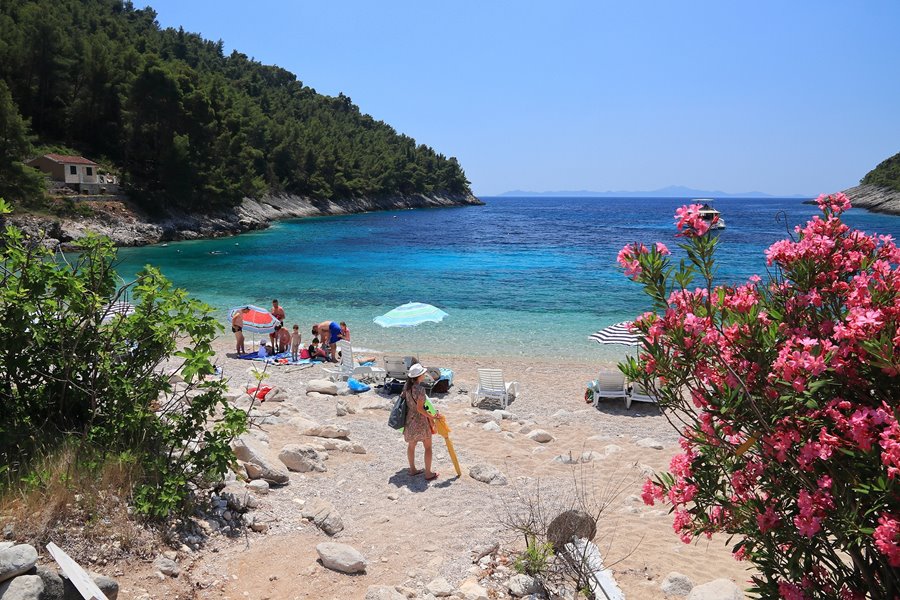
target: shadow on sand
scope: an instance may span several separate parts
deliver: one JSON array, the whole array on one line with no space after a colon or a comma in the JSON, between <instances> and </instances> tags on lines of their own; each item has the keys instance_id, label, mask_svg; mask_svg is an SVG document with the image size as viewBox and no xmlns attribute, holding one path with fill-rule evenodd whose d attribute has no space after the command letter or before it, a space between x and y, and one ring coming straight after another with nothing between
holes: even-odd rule
<instances>
[{"instance_id":1,"label":"shadow on sand","mask_svg":"<svg viewBox=\"0 0 900 600\"><path fill-rule=\"evenodd\" d=\"M404 487L415 493L423 492L430 487L435 488L447 488L455 481L459 480L459 476L448 477L442 474L436 480L426 481L421 473L414 476L409 476L408 469L404 468L397 472L389 478L388 483L398 488Z\"/></svg>"}]
</instances>

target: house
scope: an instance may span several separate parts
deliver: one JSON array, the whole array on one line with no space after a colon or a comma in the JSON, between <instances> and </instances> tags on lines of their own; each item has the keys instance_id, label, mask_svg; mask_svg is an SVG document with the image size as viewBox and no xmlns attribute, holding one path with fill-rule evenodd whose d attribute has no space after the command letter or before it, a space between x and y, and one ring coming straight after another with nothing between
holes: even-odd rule
<instances>
[{"instance_id":1,"label":"house","mask_svg":"<svg viewBox=\"0 0 900 600\"><path fill-rule=\"evenodd\" d=\"M97 194L101 192L102 183L98 173L99 165L92 161L83 157L50 153L28 161L27 164L48 174L54 182L61 183L80 193Z\"/></svg>"}]
</instances>

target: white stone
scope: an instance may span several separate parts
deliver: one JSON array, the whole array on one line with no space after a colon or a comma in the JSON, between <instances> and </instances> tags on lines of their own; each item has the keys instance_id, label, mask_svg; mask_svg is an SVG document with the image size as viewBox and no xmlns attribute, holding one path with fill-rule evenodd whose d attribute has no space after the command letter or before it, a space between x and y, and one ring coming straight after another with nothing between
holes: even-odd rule
<instances>
[{"instance_id":1,"label":"white stone","mask_svg":"<svg viewBox=\"0 0 900 600\"><path fill-rule=\"evenodd\" d=\"M365 596L365 600L406 600L407 596L401 593L391 586L380 586L374 585L368 587Z\"/></svg>"},{"instance_id":2,"label":"white stone","mask_svg":"<svg viewBox=\"0 0 900 600\"><path fill-rule=\"evenodd\" d=\"M602 460L607 456L592 450L590 451L586 451L581 454L579 459L581 463L587 463L592 462L596 460Z\"/></svg>"},{"instance_id":3,"label":"white stone","mask_svg":"<svg viewBox=\"0 0 900 600\"><path fill-rule=\"evenodd\" d=\"M249 478L262 479L275 484L284 484L290 482L287 472L273 464L266 456L266 448L257 440L250 436L245 435L232 442L231 446L238 460L245 462ZM250 464L257 466L252 470Z\"/></svg>"},{"instance_id":4,"label":"white stone","mask_svg":"<svg viewBox=\"0 0 900 600\"><path fill-rule=\"evenodd\" d=\"M468 579L458 587L458 592L466 600L489 600L486 590L476 580Z\"/></svg>"},{"instance_id":5,"label":"white stone","mask_svg":"<svg viewBox=\"0 0 900 600\"><path fill-rule=\"evenodd\" d=\"M508 482L506 477L495 467L491 465L482 463L471 467L469 473L470 477L478 481L492 485L506 485Z\"/></svg>"},{"instance_id":6,"label":"white stone","mask_svg":"<svg viewBox=\"0 0 900 600\"><path fill-rule=\"evenodd\" d=\"M328 380L314 379L307 382L306 388L307 390L307 395L310 392L316 392L333 396L338 394L337 383Z\"/></svg>"},{"instance_id":7,"label":"white stone","mask_svg":"<svg viewBox=\"0 0 900 600\"><path fill-rule=\"evenodd\" d=\"M331 542L325 542L317 545L316 550L325 567L334 570L344 573L353 573L364 572L366 568L366 561L362 554L352 547L346 544Z\"/></svg>"},{"instance_id":8,"label":"white stone","mask_svg":"<svg viewBox=\"0 0 900 600\"><path fill-rule=\"evenodd\" d=\"M694 586L690 578L683 574L676 572L670 572L661 583L660 588L664 594L672 596L686 596L690 593Z\"/></svg>"},{"instance_id":9,"label":"white stone","mask_svg":"<svg viewBox=\"0 0 900 600\"><path fill-rule=\"evenodd\" d=\"M304 434L304 435L327 438L347 438L350 432L348 428L343 426L331 424L324 424L308 429Z\"/></svg>"},{"instance_id":10,"label":"white stone","mask_svg":"<svg viewBox=\"0 0 900 600\"><path fill-rule=\"evenodd\" d=\"M619 446L614 444L610 444L604 447L604 452L606 456L609 456L621 452L622 448Z\"/></svg>"},{"instance_id":11,"label":"white stone","mask_svg":"<svg viewBox=\"0 0 900 600\"><path fill-rule=\"evenodd\" d=\"M40 600L43 594L45 586L41 577L37 575L22 575L0 583L0 597L4 600Z\"/></svg>"},{"instance_id":12,"label":"white stone","mask_svg":"<svg viewBox=\"0 0 900 600\"><path fill-rule=\"evenodd\" d=\"M710 582L694 587L688 596L688 600L743 600L744 595L741 589L734 583L727 579L717 579Z\"/></svg>"},{"instance_id":13,"label":"white stone","mask_svg":"<svg viewBox=\"0 0 900 600\"><path fill-rule=\"evenodd\" d=\"M510 578L508 582L508 587L511 595L517 597L521 597L536 593L538 591L536 581L532 577L525 574L517 574Z\"/></svg>"},{"instance_id":14,"label":"white stone","mask_svg":"<svg viewBox=\"0 0 900 600\"><path fill-rule=\"evenodd\" d=\"M243 483L235 481L236 482L228 482L223 489L219 492L219 496L226 500L228 506L237 511L244 511L248 506L250 497L250 493Z\"/></svg>"},{"instance_id":15,"label":"white stone","mask_svg":"<svg viewBox=\"0 0 900 600\"><path fill-rule=\"evenodd\" d=\"M333 535L343 530L344 526L340 515L332 505L326 501L319 498L316 498L304 504L300 516L311 521L328 535Z\"/></svg>"},{"instance_id":16,"label":"white stone","mask_svg":"<svg viewBox=\"0 0 900 600\"><path fill-rule=\"evenodd\" d=\"M425 588L427 592L436 597L444 597L449 596L453 593L454 589L444 577L438 577L427 584Z\"/></svg>"},{"instance_id":17,"label":"white stone","mask_svg":"<svg viewBox=\"0 0 900 600\"><path fill-rule=\"evenodd\" d=\"M323 438L321 442L321 448L328 450L335 450L344 452L348 452L356 454L366 454L366 449L359 443L346 440L331 438Z\"/></svg>"},{"instance_id":18,"label":"white stone","mask_svg":"<svg viewBox=\"0 0 900 600\"><path fill-rule=\"evenodd\" d=\"M521 434L526 435L530 433L533 429L531 425L527 424L523 424L518 431Z\"/></svg>"},{"instance_id":19,"label":"white stone","mask_svg":"<svg viewBox=\"0 0 900 600\"><path fill-rule=\"evenodd\" d=\"M639 439L635 444L640 447L649 448L658 450L662 450L664 447L662 443L652 438L647 438Z\"/></svg>"},{"instance_id":20,"label":"white stone","mask_svg":"<svg viewBox=\"0 0 900 600\"><path fill-rule=\"evenodd\" d=\"M529 432L527 437L532 440L539 443L546 443L554 440L554 438L551 434L544 430L536 429Z\"/></svg>"},{"instance_id":21,"label":"white stone","mask_svg":"<svg viewBox=\"0 0 900 600\"><path fill-rule=\"evenodd\" d=\"M159 557L154 563L154 567L163 574L172 577L177 577L180 573L180 568L176 562L166 557Z\"/></svg>"},{"instance_id":22,"label":"white stone","mask_svg":"<svg viewBox=\"0 0 900 600\"><path fill-rule=\"evenodd\" d=\"M497 409L491 412L495 415L499 416L503 420L517 420L516 415L506 410Z\"/></svg>"},{"instance_id":23,"label":"white stone","mask_svg":"<svg viewBox=\"0 0 900 600\"><path fill-rule=\"evenodd\" d=\"M574 457L571 452L555 456L551 461L563 464L575 464L579 462L579 459Z\"/></svg>"},{"instance_id":24,"label":"white stone","mask_svg":"<svg viewBox=\"0 0 900 600\"><path fill-rule=\"evenodd\" d=\"M248 483L248 488L256 493L261 495L265 495L269 493L270 488L268 483L264 480L255 480Z\"/></svg>"},{"instance_id":25,"label":"white stone","mask_svg":"<svg viewBox=\"0 0 900 600\"><path fill-rule=\"evenodd\" d=\"M489 421L483 425L482 429L486 431L493 432L499 432L503 429L494 421Z\"/></svg>"},{"instance_id":26,"label":"white stone","mask_svg":"<svg viewBox=\"0 0 900 600\"><path fill-rule=\"evenodd\" d=\"M321 453L308 445L302 444L289 444L284 446L278 456L279 460L290 470L296 472L325 472L327 469L323 461L328 458L327 453Z\"/></svg>"},{"instance_id":27,"label":"white stone","mask_svg":"<svg viewBox=\"0 0 900 600\"><path fill-rule=\"evenodd\" d=\"M36 564L38 557L37 551L33 546L26 544L19 544L0 551L0 582L5 581L29 571Z\"/></svg>"}]
</instances>

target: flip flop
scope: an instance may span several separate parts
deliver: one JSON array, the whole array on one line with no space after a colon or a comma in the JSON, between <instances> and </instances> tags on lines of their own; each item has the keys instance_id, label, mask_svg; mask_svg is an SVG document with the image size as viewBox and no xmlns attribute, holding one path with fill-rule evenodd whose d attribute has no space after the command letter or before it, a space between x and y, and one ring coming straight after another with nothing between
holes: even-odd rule
<instances>
[{"instance_id":1,"label":"flip flop","mask_svg":"<svg viewBox=\"0 0 900 600\"><path fill-rule=\"evenodd\" d=\"M423 470L416 469L415 471L411 473L408 470L408 475L411 477L419 475L423 473Z\"/></svg>"},{"instance_id":2,"label":"flip flop","mask_svg":"<svg viewBox=\"0 0 900 600\"><path fill-rule=\"evenodd\" d=\"M429 481L437 479L439 477L439 473L435 472L433 472L430 477L426 476L424 480Z\"/></svg>"}]
</instances>

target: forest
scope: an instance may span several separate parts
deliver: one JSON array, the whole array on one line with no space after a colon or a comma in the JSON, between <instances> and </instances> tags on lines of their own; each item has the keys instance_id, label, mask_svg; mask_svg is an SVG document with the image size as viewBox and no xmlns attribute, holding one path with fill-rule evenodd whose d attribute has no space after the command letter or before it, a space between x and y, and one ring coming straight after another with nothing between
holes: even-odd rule
<instances>
[{"instance_id":1,"label":"forest","mask_svg":"<svg viewBox=\"0 0 900 600\"><path fill-rule=\"evenodd\" d=\"M872 170L862 179L860 183L878 186L900 191L900 153L899 153L883 161Z\"/></svg>"},{"instance_id":2,"label":"forest","mask_svg":"<svg viewBox=\"0 0 900 600\"><path fill-rule=\"evenodd\" d=\"M245 197L287 193L318 199L337 199L419 193L457 195L470 194L469 183L460 164L364 113L344 94L332 97L319 94L282 67L264 65L237 51L225 56L222 41L212 41L180 29L161 29L151 8L136 9L132 3L115 0L0 0L0 194L20 205L41 192L41 178L22 163L39 152L69 149L97 162L120 177L130 194L148 208L162 211L176 207L197 212L237 204Z\"/></svg>"}]
</instances>

